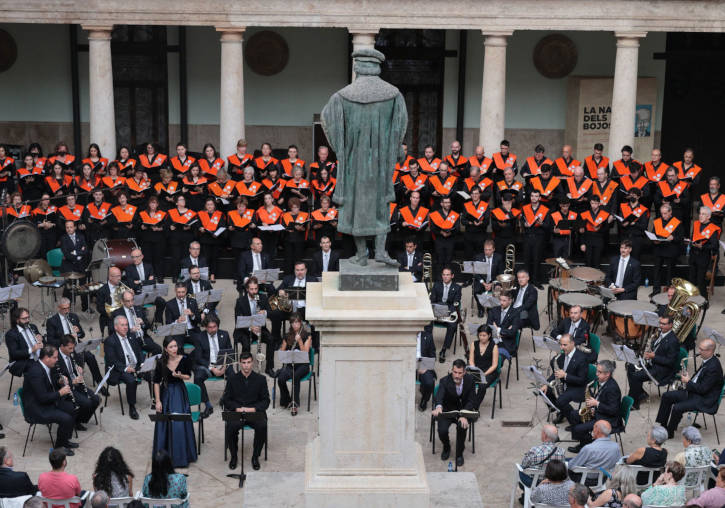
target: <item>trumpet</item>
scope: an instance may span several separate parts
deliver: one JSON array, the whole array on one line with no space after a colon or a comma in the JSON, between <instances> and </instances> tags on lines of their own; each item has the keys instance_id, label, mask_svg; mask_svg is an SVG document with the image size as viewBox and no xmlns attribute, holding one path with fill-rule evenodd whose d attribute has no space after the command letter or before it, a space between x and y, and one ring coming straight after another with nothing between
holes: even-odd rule
<instances>
[{"instance_id":1,"label":"trumpet","mask_svg":"<svg viewBox=\"0 0 725 508\"><path fill-rule=\"evenodd\" d=\"M582 422L587 422L591 420L595 417L595 407L587 407L586 403L588 400L594 398L590 392L590 386L596 382L592 381L586 385L585 390L585 404L579 409L578 413Z\"/></svg>"}]
</instances>

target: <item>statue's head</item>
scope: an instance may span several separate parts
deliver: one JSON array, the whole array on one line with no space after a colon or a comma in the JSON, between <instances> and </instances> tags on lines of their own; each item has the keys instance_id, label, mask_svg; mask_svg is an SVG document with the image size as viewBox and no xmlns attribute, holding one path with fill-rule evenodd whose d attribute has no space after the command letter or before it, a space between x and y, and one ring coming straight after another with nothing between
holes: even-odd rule
<instances>
[{"instance_id":1,"label":"statue's head","mask_svg":"<svg viewBox=\"0 0 725 508\"><path fill-rule=\"evenodd\" d=\"M378 76L381 72L381 65L385 60L385 56L379 51L372 48L361 48L353 52L352 56L354 61L353 68L356 75L360 76L364 75L371 76Z\"/></svg>"}]
</instances>

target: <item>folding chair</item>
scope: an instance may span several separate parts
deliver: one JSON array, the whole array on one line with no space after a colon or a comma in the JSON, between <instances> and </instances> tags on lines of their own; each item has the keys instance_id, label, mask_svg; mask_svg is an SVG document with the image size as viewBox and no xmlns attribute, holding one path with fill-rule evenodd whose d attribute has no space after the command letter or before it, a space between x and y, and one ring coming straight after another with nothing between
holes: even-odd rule
<instances>
[{"instance_id":1,"label":"folding chair","mask_svg":"<svg viewBox=\"0 0 725 508\"><path fill-rule=\"evenodd\" d=\"M621 433L625 432L632 406L634 402L633 398L629 396L624 396L621 401L620 406L620 416L623 422L622 428L612 430L611 434L614 434L616 442L619 442L622 454L624 454L623 447L623 443L621 437Z\"/></svg>"},{"instance_id":2,"label":"folding chair","mask_svg":"<svg viewBox=\"0 0 725 508\"><path fill-rule=\"evenodd\" d=\"M176 505L182 505L189 502L189 494L183 499L158 499L154 498L144 497L137 493L136 499L137 499L146 506L157 508L163 507L164 508L172 508Z\"/></svg>"},{"instance_id":3,"label":"folding chair","mask_svg":"<svg viewBox=\"0 0 725 508\"><path fill-rule=\"evenodd\" d=\"M634 471L635 479L635 487L638 493L642 492L648 488L654 483L655 479L655 473L661 473L663 470L663 468L653 468L636 465L630 465L624 464L624 467ZM639 483L638 479L641 473L647 473L647 480L643 483Z\"/></svg>"},{"instance_id":4,"label":"folding chair","mask_svg":"<svg viewBox=\"0 0 725 508\"><path fill-rule=\"evenodd\" d=\"M605 488L606 479L603 470L599 468L589 468L581 466L570 468L570 472L581 474L581 477L579 481L580 484L588 486L593 492L598 493L604 490ZM596 483L594 486L586 484L592 480L595 475L596 477Z\"/></svg>"},{"instance_id":5,"label":"folding chair","mask_svg":"<svg viewBox=\"0 0 725 508\"><path fill-rule=\"evenodd\" d=\"M88 491L82 497L78 497L78 496L66 499L61 500L45 498L41 496L38 496L43 506L53 507L56 508L60 507L67 508L72 508L73 505L77 505L83 507L88 497Z\"/></svg>"},{"instance_id":6,"label":"folding chair","mask_svg":"<svg viewBox=\"0 0 725 508\"><path fill-rule=\"evenodd\" d=\"M29 440L32 441L34 436L35 426L41 423L34 422L26 415L24 410L23 393L23 387L19 387L17 392L21 413L25 421L29 424L22 456L24 457ZM47 426L51 442L51 446L54 448L55 446L51 428L52 424L43 424Z\"/></svg>"},{"instance_id":7,"label":"folding chair","mask_svg":"<svg viewBox=\"0 0 725 508\"><path fill-rule=\"evenodd\" d=\"M589 336L589 344L591 348L593 353L596 353L598 359L598 357L601 346L601 340L599 336L595 333L590 333Z\"/></svg>"},{"instance_id":8,"label":"folding chair","mask_svg":"<svg viewBox=\"0 0 725 508\"><path fill-rule=\"evenodd\" d=\"M510 352L510 358L506 359L508 362L507 376L506 385L506 389L508 389L512 358L516 360L516 376L517 382L519 379L519 372L518 351L520 342L521 334L521 330L518 329L515 342L516 347L514 352Z\"/></svg>"},{"instance_id":9,"label":"folding chair","mask_svg":"<svg viewBox=\"0 0 725 508\"><path fill-rule=\"evenodd\" d=\"M197 453L201 455L201 445L204 441L204 429L203 418L201 418L202 406L201 388L197 385L189 382L185 382L185 387L189 401L190 407L197 406L197 410L191 410L192 424L197 422Z\"/></svg>"},{"instance_id":10,"label":"folding chair","mask_svg":"<svg viewBox=\"0 0 725 508\"><path fill-rule=\"evenodd\" d=\"M707 485L711 471L711 467L709 464L704 466L690 467L685 467L685 475L678 483L678 485L684 485L687 493L686 499L698 496L707 489Z\"/></svg>"},{"instance_id":11,"label":"folding chair","mask_svg":"<svg viewBox=\"0 0 725 508\"><path fill-rule=\"evenodd\" d=\"M719 435L716 419L716 415L719 409L719 407L725 393L725 384L723 384L717 403L715 410L711 413L707 412L703 412L704 415L708 414L712 416L713 420L713 424L715 427L717 442L719 446L720 442ZM699 414L699 411L692 411L695 413L695 417L693 420L693 426ZM705 416L702 417L705 425L705 429L707 429L707 425Z\"/></svg>"},{"instance_id":12,"label":"folding chair","mask_svg":"<svg viewBox=\"0 0 725 508\"><path fill-rule=\"evenodd\" d=\"M531 468L523 469L519 463L516 463L514 469L514 480L511 493L510 502L510 508L513 508L516 498L517 487L520 485L524 491L524 502L523 507L528 508L532 506L530 500L531 493L534 487L538 486L539 480L544 474L544 470L540 468ZM532 478L531 486L530 487L523 484L520 477L522 473Z\"/></svg>"}]
</instances>

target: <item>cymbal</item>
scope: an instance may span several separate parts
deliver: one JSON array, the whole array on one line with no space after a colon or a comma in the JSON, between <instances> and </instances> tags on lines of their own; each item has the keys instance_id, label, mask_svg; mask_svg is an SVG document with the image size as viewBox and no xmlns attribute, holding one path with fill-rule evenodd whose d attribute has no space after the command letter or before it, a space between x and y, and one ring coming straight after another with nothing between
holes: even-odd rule
<instances>
[{"instance_id":1,"label":"cymbal","mask_svg":"<svg viewBox=\"0 0 725 508\"><path fill-rule=\"evenodd\" d=\"M39 278L38 281L44 284L51 284L55 282L56 282L56 277L52 276L43 276Z\"/></svg>"},{"instance_id":2,"label":"cymbal","mask_svg":"<svg viewBox=\"0 0 725 508\"><path fill-rule=\"evenodd\" d=\"M85 274L77 272L65 272L67 273L62 273L61 276L66 279L73 280L79 280L84 278Z\"/></svg>"},{"instance_id":3,"label":"cymbal","mask_svg":"<svg viewBox=\"0 0 725 508\"><path fill-rule=\"evenodd\" d=\"M555 266L559 266L561 265L557 262L557 258L553 257L549 258L546 258L544 262L548 265ZM572 261L571 261L567 259L564 261L570 266L572 265Z\"/></svg>"}]
</instances>

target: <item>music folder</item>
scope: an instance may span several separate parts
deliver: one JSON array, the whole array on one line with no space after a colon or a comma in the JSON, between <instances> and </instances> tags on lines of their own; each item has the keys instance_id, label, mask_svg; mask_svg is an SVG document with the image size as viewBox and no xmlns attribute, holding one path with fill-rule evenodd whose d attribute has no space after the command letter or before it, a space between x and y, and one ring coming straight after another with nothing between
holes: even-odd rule
<instances>
[{"instance_id":1,"label":"music folder","mask_svg":"<svg viewBox=\"0 0 725 508\"><path fill-rule=\"evenodd\" d=\"M194 295L197 302L197 304L200 308L204 306L208 303L215 303L220 301L223 295L224 289L212 289L199 292L199 293Z\"/></svg>"},{"instance_id":2,"label":"music folder","mask_svg":"<svg viewBox=\"0 0 725 508\"><path fill-rule=\"evenodd\" d=\"M149 300L149 295L152 293L142 293L134 295L134 300L133 305L136 306L143 306L151 302L147 301Z\"/></svg>"},{"instance_id":3,"label":"music folder","mask_svg":"<svg viewBox=\"0 0 725 508\"><path fill-rule=\"evenodd\" d=\"M169 324L160 326L156 329L155 334L158 336L164 336L185 335L187 328L186 322L174 322Z\"/></svg>"},{"instance_id":4,"label":"music folder","mask_svg":"<svg viewBox=\"0 0 725 508\"><path fill-rule=\"evenodd\" d=\"M597 288L600 292L601 296L607 299L612 300L616 299L616 296L611 289L603 286L597 286Z\"/></svg>"},{"instance_id":5,"label":"music folder","mask_svg":"<svg viewBox=\"0 0 725 508\"><path fill-rule=\"evenodd\" d=\"M86 340L79 343L75 346L75 353L82 353L86 351L92 351L104 340L101 338L94 339Z\"/></svg>"},{"instance_id":6,"label":"music folder","mask_svg":"<svg viewBox=\"0 0 725 508\"><path fill-rule=\"evenodd\" d=\"M447 305L434 303L432 306L433 313L435 318L438 319L445 318L449 316L451 312Z\"/></svg>"},{"instance_id":7,"label":"music folder","mask_svg":"<svg viewBox=\"0 0 725 508\"><path fill-rule=\"evenodd\" d=\"M659 382L653 377L649 371L646 366L646 363L643 358L639 357L638 362L642 369L647 375L649 379L655 386L659 386Z\"/></svg>"},{"instance_id":8,"label":"music folder","mask_svg":"<svg viewBox=\"0 0 725 508\"><path fill-rule=\"evenodd\" d=\"M558 353L561 351L561 347L559 343L554 339L550 337L534 335L533 338L535 344L543 349L547 349L554 352Z\"/></svg>"},{"instance_id":9,"label":"music folder","mask_svg":"<svg viewBox=\"0 0 725 508\"><path fill-rule=\"evenodd\" d=\"M276 281L279 279L280 269L275 268L271 269L266 269L254 270L252 274L257 279L259 283L268 283Z\"/></svg>"},{"instance_id":10,"label":"music folder","mask_svg":"<svg viewBox=\"0 0 725 508\"><path fill-rule=\"evenodd\" d=\"M556 228L560 230L571 230L576 228L576 221L574 220L565 220L563 219L558 222L555 227Z\"/></svg>"},{"instance_id":11,"label":"music folder","mask_svg":"<svg viewBox=\"0 0 725 508\"><path fill-rule=\"evenodd\" d=\"M94 393L96 395L98 395L107 382L109 377L115 366L116 365L112 365L108 370L102 379L98 384Z\"/></svg>"},{"instance_id":12,"label":"music folder","mask_svg":"<svg viewBox=\"0 0 725 508\"><path fill-rule=\"evenodd\" d=\"M278 362L280 364L308 364L310 360L309 352L298 350L289 350L285 351L277 350L275 352L275 362Z\"/></svg>"},{"instance_id":13,"label":"music folder","mask_svg":"<svg viewBox=\"0 0 725 508\"><path fill-rule=\"evenodd\" d=\"M489 263L482 261L463 261L463 266L462 273L474 274L478 274L480 275L488 273Z\"/></svg>"},{"instance_id":14,"label":"music folder","mask_svg":"<svg viewBox=\"0 0 725 508\"><path fill-rule=\"evenodd\" d=\"M255 326L264 327L266 324L266 314L262 313L249 316L238 316L235 324L235 328L249 328Z\"/></svg>"},{"instance_id":15,"label":"music folder","mask_svg":"<svg viewBox=\"0 0 725 508\"><path fill-rule=\"evenodd\" d=\"M544 401L546 405L556 412L559 413L560 411L553 403L548 397L545 392L544 392L540 389L536 390L536 395L540 396Z\"/></svg>"},{"instance_id":16,"label":"music folder","mask_svg":"<svg viewBox=\"0 0 725 508\"><path fill-rule=\"evenodd\" d=\"M718 345L725 345L725 337L713 328L707 326L703 326L701 330L702 330L702 336L715 340Z\"/></svg>"},{"instance_id":17,"label":"music folder","mask_svg":"<svg viewBox=\"0 0 725 508\"><path fill-rule=\"evenodd\" d=\"M650 311L633 310L632 313L633 320L636 324L641 325L652 327L659 327L659 318L656 312Z\"/></svg>"},{"instance_id":18,"label":"music folder","mask_svg":"<svg viewBox=\"0 0 725 508\"><path fill-rule=\"evenodd\" d=\"M467 365L464 371L474 377L474 382L482 384L486 384L484 372L479 368L475 366Z\"/></svg>"},{"instance_id":19,"label":"music folder","mask_svg":"<svg viewBox=\"0 0 725 508\"><path fill-rule=\"evenodd\" d=\"M548 381L541 371L534 365L530 365L525 368L524 372L527 377L538 386L542 386L543 385L548 384Z\"/></svg>"},{"instance_id":20,"label":"music folder","mask_svg":"<svg viewBox=\"0 0 725 508\"><path fill-rule=\"evenodd\" d=\"M148 358L144 360L138 372L140 374L147 372L150 372L154 370L156 366L157 359L161 357L161 353Z\"/></svg>"},{"instance_id":21,"label":"music folder","mask_svg":"<svg viewBox=\"0 0 725 508\"><path fill-rule=\"evenodd\" d=\"M485 292L480 294L476 295L476 298L483 308L492 308L498 306L500 302L490 293Z\"/></svg>"}]
</instances>

